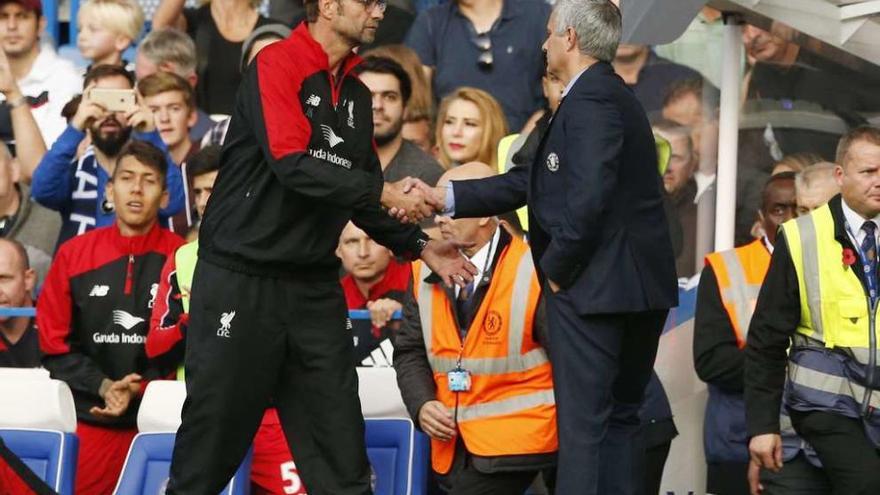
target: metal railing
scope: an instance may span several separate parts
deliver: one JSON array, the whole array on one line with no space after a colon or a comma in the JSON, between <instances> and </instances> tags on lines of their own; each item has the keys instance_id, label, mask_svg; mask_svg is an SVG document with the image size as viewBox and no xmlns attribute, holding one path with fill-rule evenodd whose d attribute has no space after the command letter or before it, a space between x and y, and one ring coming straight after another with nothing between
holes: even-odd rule
<instances>
[{"instance_id":1,"label":"metal railing","mask_svg":"<svg viewBox=\"0 0 880 495\"><path fill-rule=\"evenodd\" d=\"M0 308L0 317L36 317L36 308L32 307L8 307L6 308ZM370 314L369 310L349 310L349 318L353 320L370 320ZM402 314L401 311L396 311L393 315L393 319L398 320L402 318Z\"/></svg>"}]
</instances>

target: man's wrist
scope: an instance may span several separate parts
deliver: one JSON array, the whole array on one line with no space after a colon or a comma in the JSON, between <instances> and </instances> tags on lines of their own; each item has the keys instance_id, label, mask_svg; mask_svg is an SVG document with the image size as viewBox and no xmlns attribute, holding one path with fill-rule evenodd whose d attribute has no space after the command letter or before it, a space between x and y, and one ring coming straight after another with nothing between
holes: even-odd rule
<instances>
[{"instance_id":1,"label":"man's wrist","mask_svg":"<svg viewBox=\"0 0 880 495\"><path fill-rule=\"evenodd\" d=\"M419 236L414 243L415 247L414 252L414 259L421 258L422 253L428 245L431 240L429 236L422 231Z\"/></svg>"},{"instance_id":2,"label":"man's wrist","mask_svg":"<svg viewBox=\"0 0 880 495\"><path fill-rule=\"evenodd\" d=\"M100 398L104 399L107 392L113 384L113 381L105 377L101 382L98 392Z\"/></svg>"},{"instance_id":3,"label":"man's wrist","mask_svg":"<svg viewBox=\"0 0 880 495\"><path fill-rule=\"evenodd\" d=\"M15 109L23 106L28 103L27 97L17 90L13 90L5 93L6 99L6 103L10 108Z\"/></svg>"}]
</instances>

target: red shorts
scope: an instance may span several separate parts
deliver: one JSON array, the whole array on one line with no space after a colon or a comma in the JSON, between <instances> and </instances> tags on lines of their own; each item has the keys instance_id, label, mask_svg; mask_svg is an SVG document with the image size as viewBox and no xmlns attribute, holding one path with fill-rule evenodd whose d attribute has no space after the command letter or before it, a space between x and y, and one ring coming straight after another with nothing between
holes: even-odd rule
<instances>
[{"instance_id":1,"label":"red shorts","mask_svg":"<svg viewBox=\"0 0 880 495\"><path fill-rule=\"evenodd\" d=\"M132 441L137 432L136 428L121 429L95 426L78 421L77 430L77 435L79 439L79 452L77 465L75 494L80 495L108 495L113 492L125 461Z\"/></svg>"},{"instance_id":2,"label":"red shorts","mask_svg":"<svg viewBox=\"0 0 880 495\"><path fill-rule=\"evenodd\" d=\"M300 479L275 409L271 408L266 410L261 424L255 436L253 443L253 459L251 471L251 480L254 486L253 495L305 495L306 491Z\"/></svg>"}]
</instances>

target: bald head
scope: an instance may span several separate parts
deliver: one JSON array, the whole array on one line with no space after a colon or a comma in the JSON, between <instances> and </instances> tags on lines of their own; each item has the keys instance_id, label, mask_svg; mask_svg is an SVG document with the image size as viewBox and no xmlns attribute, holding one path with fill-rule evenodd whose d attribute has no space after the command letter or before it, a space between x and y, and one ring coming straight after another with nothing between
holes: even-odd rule
<instances>
[{"instance_id":1,"label":"bald head","mask_svg":"<svg viewBox=\"0 0 880 495\"><path fill-rule=\"evenodd\" d=\"M796 190L798 210L798 214L805 214L824 204L834 196L840 192L840 188L834 176L835 164L830 162L819 162L807 167L796 176Z\"/></svg>"},{"instance_id":2,"label":"bald head","mask_svg":"<svg viewBox=\"0 0 880 495\"><path fill-rule=\"evenodd\" d=\"M497 226L497 219L493 217L477 218L462 218L454 220L448 216L438 215L435 219L443 239L475 244L472 248L463 249L467 256L472 256L491 240ZM451 181L480 179L498 175L492 167L480 162L470 162L446 171L437 182L438 187L442 187Z\"/></svg>"},{"instance_id":3,"label":"bald head","mask_svg":"<svg viewBox=\"0 0 880 495\"><path fill-rule=\"evenodd\" d=\"M481 162L470 162L447 170L439 179L437 185L444 186L451 181L458 180L463 180L480 179L497 175L497 171L488 165Z\"/></svg>"},{"instance_id":4,"label":"bald head","mask_svg":"<svg viewBox=\"0 0 880 495\"><path fill-rule=\"evenodd\" d=\"M6 238L0 238L0 258L9 260L15 270L25 271L30 268L28 255L24 246L19 242L15 240Z\"/></svg>"}]
</instances>

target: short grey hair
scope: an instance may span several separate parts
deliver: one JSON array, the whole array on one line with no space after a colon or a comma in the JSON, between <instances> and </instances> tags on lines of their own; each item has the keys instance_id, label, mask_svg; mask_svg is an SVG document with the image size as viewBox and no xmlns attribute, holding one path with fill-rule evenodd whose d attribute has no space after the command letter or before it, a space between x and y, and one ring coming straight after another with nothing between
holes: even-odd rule
<instances>
[{"instance_id":1,"label":"short grey hair","mask_svg":"<svg viewBox=\"0 0 880 495\"><path fill-rule=\"evenodd\" d=\"M801 191L808 190L818 184L827 183L835 183L834 172L836 164L828 162L818 162L807 167L796 175L795 180L797 190Z\"/></svg>"},{"instance_id":2,"label":"short grey hair","mask_svg":"<svg viewBox=\"0 0 880 495\"><path fill-rule=\"evenodd\" d=\"M191 37L185 33L175 28L162 28L151 32L142 40L138 47L138 52L156 65L163 64L172 64L176 66L175 73L180 76L186 78L195 73L197 62L196 47Z\"/></svg>"},{"instance_id":3,"label":"short grey hair","mask_svg":"<svg viewBox=\"0 0 880 495\"><path fill-rule=\"evenodd\" d=\"M614 59L621 36L622 27L621 14L617 6L608 0L557 0L554 9L556 35L562 35L569 27L573 29L577 35L580 52L601 61L610 62Z\"/></svg>"}]
</instances>

